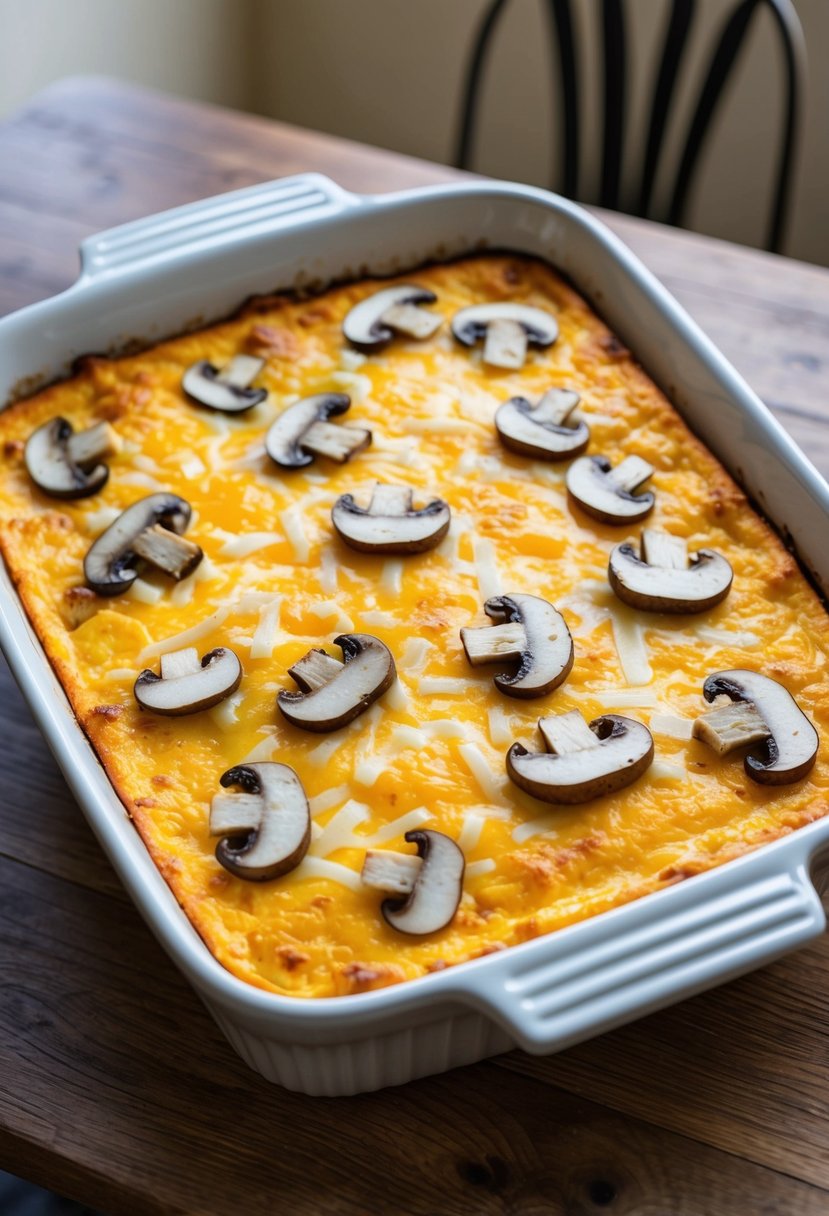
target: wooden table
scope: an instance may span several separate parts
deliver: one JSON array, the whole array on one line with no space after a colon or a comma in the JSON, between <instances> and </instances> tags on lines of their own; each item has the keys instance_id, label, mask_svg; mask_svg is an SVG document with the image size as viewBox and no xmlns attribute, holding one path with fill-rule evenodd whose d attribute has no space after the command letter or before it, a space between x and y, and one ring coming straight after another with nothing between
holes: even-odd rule
<instances>
[{"instance_id":1,"label":"wooden table","mask_svg":"<svg viewBox=\"0 0 829 1216\"><path fill-rule=\"evenodd\" d=\"M70 796L7 672L0 683L3 782L0 804L0 1165L119 1216L166 1214L446 1214L491 1213L680 1216L822 1215L829 1211L829 944L826 940L751 976L555 1057L537 1060L519 1052L393 1091L351 1099L307 1099L266 1084L241 1064L133 910ZM316 168L356 190L381 191L446 179L447 169L335 139L98 80L75 79L52 86L0 130L0 312L9 311L63 289L76 275L78 241L90 232L176 204L283 174ZM823 470L829 474L829 272L615 215L605 217L708 331Z\"/></svg>"}]
</instances>

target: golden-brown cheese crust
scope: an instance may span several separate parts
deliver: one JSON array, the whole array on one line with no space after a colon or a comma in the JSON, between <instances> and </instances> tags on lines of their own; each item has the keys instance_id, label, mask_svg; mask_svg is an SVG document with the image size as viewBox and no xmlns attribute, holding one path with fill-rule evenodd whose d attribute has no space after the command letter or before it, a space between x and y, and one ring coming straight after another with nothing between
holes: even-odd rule
<instances>
[{"instance_id":1,"label":"golden-brown cheese crust","mask_svg":"<svg viewBox=\"0 0 829 1216\"><path fill-rule=\"evenodd\" d=\"M286 994L328 997L395 983L527 940L705 870L826 814L829 621L791 556L628 353L563 279L543 263L515 256L487 256L426 268L403 277L435 290L445 326L426 344L398 340L361 363L341 337L341 321L351 305L378 288L372 280L337 288L314 300L261 298L231 320L124 359L86 359L75 377L10 408L0 419L0 546L17 589L78 716L161 871L207 944L227 969L257 986ZM657 764L629 789L580 807L548 808L516 789L504 776L504 721L512 738L534 739L538 716L578 709L589 719L602 712L693 717L700 712L703 674L732 666L757 669L785 684L822 733L818 763L808 779L790 787L763 788L748 781L739 760L655 732ZM500 447L492 422L496 407L512 395L536 396L552 385L577 388L592 432L589 454L639 455L653 464L657 507L647 522L724 553L735 569L734 587L726 602L700 618L662 618L633 613L600 589L612 545L640 532L599 525L568 505L561 467L535 464ZM327 877L313 862L274 883L246 884L220 868L206 824L220 773L252 755L296 767L311 798L336 790L316 824L352 817ZM381 920L378 893L362 889L357 878L366 844L383 828L418 810L424 824L467 842L468 875L460 911L446 931L423 939L403 938ZM538 702L507 701L492 687L492 669L467 666L457 634L462 625L485 622L480 608L495 576L504 590L540 595L561 607L574 636L577 661L565 685ZM142 578L144 596L101 601L83 589L82 556L115 512L158 488L172 490L195 507L189 535L208 555L200 571L180 589L154 574ZM286 724L274 706L288 667L310 648L352 629L379 635L396 655L402 690L334 736L311 736ZM374 481L409 483L450 501L456 525L435 552L389 562L345 549L330 529L330 506L343 491L367 495ZM136 673L159 660L145 649L218 612L198 651L228 644L239 653L245 674L236 698L210 712L172 720L140 711L131 692ZM23 466L22 445L34 428L59 413L81 428L105 417L126 441L103 491L91 499L57 504L32 487ZM282 475L261 452L264 432L277 413L298 397L326 390L351 393L353 406L342 422L371 427L375 444L341 468L318 460L310 469ZM554 311L562 332L553 348L532 352L520 373L496 372L451 340L447 323L457 308L494 299L518 300ZM222 365L241 350L264 357L269 402L229 420L187 403L180 389L183 370L200 358ZM250 659L250 644L268 600L283 596L271 658ZM616 649L628 637L651 666L649 682L629 687ZM429 679L460 680L459 694L430 691ZM404 849L403 826L382 847ZM413 637L430 643L422 655L408 643Z\"/></svg>"}]
</instances>

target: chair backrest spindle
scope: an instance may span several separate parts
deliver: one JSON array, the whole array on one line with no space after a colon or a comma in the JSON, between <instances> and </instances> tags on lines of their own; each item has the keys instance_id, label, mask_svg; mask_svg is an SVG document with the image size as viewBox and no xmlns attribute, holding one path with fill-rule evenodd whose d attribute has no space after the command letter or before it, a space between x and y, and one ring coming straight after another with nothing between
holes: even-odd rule
<instances>
[{"instance_id":1,"label":"chair backrest spindle","mask_svg":"<svg viewBox=\"0 0 829 1216\"><path fill-rule=\"evenodd\" d=\"M785 91L782 128L766 246L775 251L780 249L789 208L805 71L805 52L802 30L792 0L737 0L717 37L708 69L691 108L691 116L671 182L666 218L670 224L683 224L692 182L724 92L742 52L756 12L765 7L770 10L784 57ZM620 209L625 150L634 143L627 129L627 90L629 71L625 0L597 0L601 18L602 106L601 174L597 202L606 207ZM697 10L697 0L672 0L654 76L643 156L629 210L644 216L651 214L656 180L665 151L665 140L682 64ZM550 38L550 61L560 88L561 163L557 181L559 190L569 197L580 197L580 99L575 36L571 0L546 0L546 12ZM509 0L492 0L474 40L465 81L455 164L463 169L470 166L477 108L487 54Z\"/></svg>"}]
</instances>

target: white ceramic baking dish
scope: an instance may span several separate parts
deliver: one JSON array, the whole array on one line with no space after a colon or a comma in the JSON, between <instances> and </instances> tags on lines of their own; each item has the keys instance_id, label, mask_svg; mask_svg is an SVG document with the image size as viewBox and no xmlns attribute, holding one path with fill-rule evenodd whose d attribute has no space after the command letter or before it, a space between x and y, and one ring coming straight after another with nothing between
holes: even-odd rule
<instances>
[{"instance_id":1,"label":"white ceramic baking dish","mask_svg":"<svg viewBox=\"0 0 829 1216\"><path fill-rule=\"evenodd\" d=\"M0 643L67 780L125 886L159 940L196 989L239 1054L265 1077L308 1094L344 1095L397 1084L519 1046L533 1053L551 1053L754 968L820 935L826 921L812 880L820 852L829 849L829 818L708 873L551 935L402 985L329 1000L287 999L252 988L225 971L203 945L152 862L79 727L3 570L0 574ZM69 291L0 321L0 400L66 373L78 353L116 350L137 339L147 343L228 314L250 293L317 286L368 272L383 274L488 246L539 255L563 271L635 353L700 435L793 543L818 584L829 588L829 488L751 391L664 289L608 230L572 203L533 188L473 182L379 197L354 197L320 175L302 175L225 195L123 226L83 243L81 277Z\"/></svg>"}]
</instances>

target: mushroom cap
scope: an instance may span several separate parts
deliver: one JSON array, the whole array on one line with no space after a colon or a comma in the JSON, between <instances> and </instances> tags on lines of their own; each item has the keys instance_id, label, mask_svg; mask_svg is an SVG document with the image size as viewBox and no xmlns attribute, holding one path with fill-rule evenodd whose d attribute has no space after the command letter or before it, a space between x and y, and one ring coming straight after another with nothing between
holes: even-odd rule
<instances>
[{"instance_id":1,"label":"mushroom cap","mask_svg":"<svg viewBox=\"0 0 829 1216\"><path fill-rule=\"evenodd\" d=\"M278 877L295 868L307 852L311 837L310 809L305 791L295 771L285 764L269 762L239 765L227 770L219 780L224 788L238 784L245 793L227 798L216 798L210 810L210 834L223 836L214 854L221 865L237 877L253 881L264 881Z\"/></svg>"},{"instance_id":2,"label":"mushroom cap","mask_svg":"<svg viewBox=\"0 0 829 1216\"><path fill-rule=\"evenodd\" d=\"M202 656L200 671L171 678L165 678L148 669L141 671L134 684L134 694L141 707L166 716L180 716L203 711L219 703L237 689L242 677L242 668L237 655L230 649L219 647Z\"/></svg>"},{"instance_id":3,"label":"mushroom cap","mask_svg":"<svg viewBox=\"0 0 829 1216\"><path fill-rule=\"evenodd\" d=\"M268 455L281 467L291 469L305 467L313 462L314 455L302 449L302 438L312 425L346 413L350 407L351 401L349 395L338 393L322 393L301 399L290 406L274 421L266 433L265 444Z\"/></svg>"},{"instance_id":4,"label":"mushroom cap","mask_svg":"<svg viewBox=\"0 0 829 1216\"><path fill-rule=\"evenodd\" d=\"M51 496L71 500L93 495L103 488L109 477L109 467L101 461L87 471L70 458L68 443L75 431L72 426L64 417L57 416L42 425L31 434L26 442L24 458L28 473L37 486Z\"/></svg>"},{"instance_id":5,"label":"mushroom cap","mask_svg":"<svg viewBox=\"0 0 829 1216\"><path fill-rule=\"evenodd\" d=\"M524 397L513 397L499 407L495 415L495 427L501 441L507 448L520 454L543 460L562 460L578 455L587 447L591 432L586 422L582 420L574 427L533 417L540 403L534 406ZM572 400L572 409L578 403L579 395L568 390L549 390L565 395Z\"/></svg>"},{"instance_id":6,"label":"mushroom cap","mask_svg":"<svg viewBox=\"0 0 829 1216\"><path fill-rule=\"evenodd\" d=\"M439 931L447 926L454 917L462 895L465 860L463 852L451 838L442 833L427 828L406 832L405 841L416 844L422 865L413 889L405 899L387 899L382 902L381 911L386 922L397 931L412 935L423 935Z\"/></svg>"},{"instance_id":7,"label":"mushroom cap","mask_svg":"<svg viewBox=\"0 0 829 1216\"><path fill-rule=\"evenodd\" d=\"M84 558L84 574L87 585L100 596L113 596L125 592L137 578L137 572L134 566L137 558L132 546L137 536L147 528L157 524L179 535L186 531L192 514L190 504L173 493L159 492L139 500L126 509L94 542Z\"/></svg>"},{"instance_id":8,"label":"mushroom cap","mask_svg":"<svg viewBox=\"0 0 829 1216\"><path fill-rule=\"evenodd\" d=\"M645 518L654 507L655 495L651 490L635 495L630 491L614 483L613 476L615 472L607 458L602 456L583 456L573 462L567 470L566 481L568 492L579 507L587 514L601 522L612 524L633 523ZM651 474L643 472L642 481Z\"/></svg>"},{"instance_id":9,"label":"mushroom cap","mask_svg":"<svg viewBox=\"0 0 829 1216\"><path fill-rule=\"evenodd\" d=\"M647 611L678 614L703 612L717 605L728 595L733 579L733 571L727 560L713 550L702 549L692 556L689 568L684 570L650 565L639 556L632 542L624 542L613 549L609 557L608 576L611 587L619 599L635 608Z\"/></svg>"},{"instance_id":10,"label":"mushroom cap","mask_svg":"<svg viewBox=\"0 0 829 1216\"><path fill-rule=\"evenodd\" d=\"M563 683L573 666L574 652L572 638L565 620L553 604L539 597L520 593L489 598L485 603L483 611L497 624L509 622L518 624L523 628L524 642L518 655L498 653L496 631L492 631L496 652L490 657L473 660L467 648L468 630L461 629L461 640L468 657L474 666L481 662L517 661L518 667L511 673L500 673L493 678L498 691L513 697L527 699L545 695ZM485 639L489 631L485 626L481 636Z\"/></svg>"},{"instance_id":11,"label":"mushroom cap","mask_svg":"<svg viewBox=\"0 0 829 1216\"><path fill-rule=\"evenodd\" d=\"M744 759L746 775L761 784L776 785L792 783L806 776L816 761L819 739L817 732L789 692L778 682L756 672L740 669L733 669L709 675L703 684L703 696L709 704L719 695L727 695L732 701L752 703L770 730L769 738L753 746Z\"/></svg>"},{"instance_id":12,"label":"mushroom cap","mask_svg":"<svg viewBox=\"0 0 829 1216\"><path fill-rule=\"evenodd\" d=\"M551 752L531 753L519 743L514 743L507 753L507 774L522 789L543 801L567 804L578 804L626 787L645 772L653 760L654 751L652 735L641 722L622 716L609 714L600 716L589 723L589 729L596 737L596 745L558 754ZM545 719L539 722L543 737Z\"/></svg>"},{"instance_id":13,"label":"mushroom cap","mask_svg":"<svg viewBox=\"0 0 829 1216\"><path fill-rule=\"evenodd\" d=\"M188 367L182 379L182 388L186 395L195 403L220 412L237 414L248 411L265 400L268 394L267 389L249 387L222 379L222 370L206 360L202 360ZM264 361L258 358L260 369ZM245 356L246 361L250 358Z\"/></svg>"},{"instance_id":14,"label":"mushroom cap","mask_svg":"<svg viewBox=\"0 0 829 1216\"><path fill-rule=\"evenodd\" d=\"M378 348L395 337L393 328L383 322L382 317L392 306L403 304L434 304L437 299L436 293L417 285L403 284L382 289L361 301L350 310L343 321L343 332L348 341L356 346L364 348Z\"/></svg>"},{"instance_id":15,"label":"mushroom cap","mask_svg":"<svg viewBox=\"0 0 829 1216\"><path fill-rule=\"evenodd\" d=\"M551 314L539 308L512 302L503 301L471 306L460 310L453 317L451 326L453 335L463 345L471 347L485 335L488 325L494 321L501 320L511 321L522 326L529 342L540 347L546 347L554 343L559 333L558 321Z\"/></svg>"},{"instance_id":16,"label":"mushroom cap","mask_svg":"<svg viewBox=\"0 0 829 1216\"><path fill-rule=\"evenodd\" d=\"M412 509L412 490L400 487L399 501L403 511L376 511L371 503L368 509L358 506L351 494L344 494L337 499L331 513L333 526L343 541L356 551L379 554L406 554L419 553L434 548L445 537L452 519L448 503L436 497L419 509Z\"/></svg>"},{"instance_id":17,"label":"mushroom cap","mask_svg":"<svg viewBox=\"0 0 829 1216\"><path fill-rule=\"evenodd\" d=\"M343 663L339 671L320 686L308 691L293 692L282 689L277 696L277 703L286 720L303 729L316 732L332 731L346 725L368 709L390 686L396 678L396 668L391 652L385 644L372 635L351 634L337 636L333 641L342 651Z\"/></svg>"}]
</instances>

